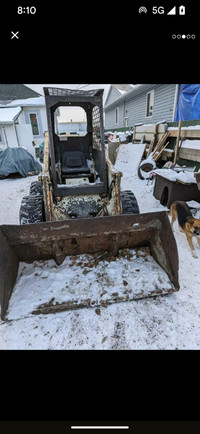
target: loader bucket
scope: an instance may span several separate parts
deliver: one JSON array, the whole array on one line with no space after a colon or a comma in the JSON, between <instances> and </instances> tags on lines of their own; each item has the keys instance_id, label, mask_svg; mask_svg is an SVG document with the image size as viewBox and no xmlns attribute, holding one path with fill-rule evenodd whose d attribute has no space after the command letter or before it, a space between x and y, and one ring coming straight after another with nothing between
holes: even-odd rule
<instances>
[{"instance_id":1,"label":"loader bucket","mask_svg":"<svg viewBox=\"0 0 200 434\"><path fill-rule=\"evenodd\" d=\"M163 269L169 278L171 285L170 293L179 289L178 274L178 256L176 243L166 211L161 212L132 215L122 215L101 217L90 219L83 219L49 222L24 225L4 225L0 226L0 292L1 318L5 319L10 297L14 288L18 272L19 262L23 262L30 263L36 260L45 260L54 259L57 265L61 265L66 256L109 251L116 257L119 249L130 249L145 246L149 246L150 252L154 259ZM27 286L27 293L29 289Z\"/></svg>"}]
</instances>

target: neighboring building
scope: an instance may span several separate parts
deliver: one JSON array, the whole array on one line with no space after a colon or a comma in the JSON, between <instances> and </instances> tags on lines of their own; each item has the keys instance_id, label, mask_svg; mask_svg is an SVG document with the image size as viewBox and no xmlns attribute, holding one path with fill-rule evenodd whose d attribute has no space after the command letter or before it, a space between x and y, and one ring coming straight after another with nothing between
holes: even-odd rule
<instances>
[{"instance_id":1,"label":"neighboring building","mask_svg":"<svg viewBox=\"0 0 200 434\"><path fill-rule=\"evenodd\" d=\"M169 122L174 120L176 106L177 102L178 90L179 85L175 84L137 84L130 90L113 101L112 100L111 96L108 95L105 107L104 106L105 118L105 129L109 130L120 128L130 128L139 123L143 123L147 124L156 123L163 120Z\"/></svg>"},{"instance_id":2,"label":"neighboring building","mask_svg":"<svg viewBox=\"0 0 200 434\"><path fill-rule=\"evenodd\" d=\"M133 85L127 84L111 84L106 98L104 106L109 105L118 99L123 95L131 90L133 90Z\"/></svg>"},{"instance_id":3,"label":"neighboring building","mask_svg":"<svg viewBox=\"0 0 200 434\"><path fill-rule=\"evenodd\" d=\"M84 109L82 107L78 106L71 106L71 105L67 107L61 107L63 106L58 107L55 113L56 114L55 127L58 135L59 134L71 134L73 133L81 135L85 135L87 131L87 126L86 113Z\"/></svg>"},{"instance_id":4,"label":"neighboring building","mask_svg":"<svg viewBox=\"0 0 200 434\"><path fill-rule=\"evenodd\" d=\"M4 103L6 104L10 103L15 100L33 98L42 96L39 93L22 84L0 84L0 103Z\"/></svg>"},{"instance_id":5,"label":"neighboring building","mask_svg":"<svg viewBox=\"0 0 200 434\"><path fill-rule=\"evenodd\" d=\"M44 139L44 133L47 129L47 124L45 102L44 97L26 86L22 84L0 84L0 149L4 149L8 146L12 147L21 146L27 148L35 157L35 151L33 145L34 141L38 146Z\"/></svg>"},{"instance_id":6,"label":"neighboring building","mask_svg":"<svg viewBox=\"0 0 200 434\"><path fill-rule=\"evenodd\" d=\"M85 122L76 122L70 121L72 122L59 122L57 126L57 134L72 134L72 133L80 135L85 135L87 131L86 129L87 127L87 123Z\"/></svg>"}]
</instances>

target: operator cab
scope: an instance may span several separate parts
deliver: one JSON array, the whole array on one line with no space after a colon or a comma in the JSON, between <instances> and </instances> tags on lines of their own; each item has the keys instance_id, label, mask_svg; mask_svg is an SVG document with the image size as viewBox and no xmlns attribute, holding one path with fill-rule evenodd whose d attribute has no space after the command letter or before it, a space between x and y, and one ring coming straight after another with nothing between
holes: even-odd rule
<instances>
[{"instance_id":1,"label":"operator cab","mask_svg":"<svg viewBox=\"0 0 200 434\"><path fill-rule=\"evenodd\" d=\"M50 172L52 176L53 190L57 196L84 194L107 193L107 174L105 156L105 149L103 131L103 113L102 100L103 90L80 91L66 89L48 88L44 88L46 102L48 126L50 143L50 155L51 159L50 168Z\"/></svg>"}]
</instances>

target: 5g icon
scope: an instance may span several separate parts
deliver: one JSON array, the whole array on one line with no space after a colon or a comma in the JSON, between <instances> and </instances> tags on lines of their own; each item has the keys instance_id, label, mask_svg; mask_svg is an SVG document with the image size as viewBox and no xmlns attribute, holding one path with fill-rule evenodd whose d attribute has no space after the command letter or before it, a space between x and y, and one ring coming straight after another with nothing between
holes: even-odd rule
<instances>
[{"instance_id":1,"label":"5g icon","mask_svg":"<svg viewBox=\"0 0 200 434\"><path fill-rule=\"evenodd\" d=\"M152 11L153 14L164 14L164 7L160 6L159 7L155 6L153 6Z\"/></svg>"}]
</instances>

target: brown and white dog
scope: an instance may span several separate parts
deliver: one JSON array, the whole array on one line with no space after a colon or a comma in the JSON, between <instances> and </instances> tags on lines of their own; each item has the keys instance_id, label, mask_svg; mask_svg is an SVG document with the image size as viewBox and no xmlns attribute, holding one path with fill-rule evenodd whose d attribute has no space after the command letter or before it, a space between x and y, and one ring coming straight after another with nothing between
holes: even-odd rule
<instances>
[{"instance_id":1,"label":"brown and white dog","mask_svg":"<svg viewBox=\"0 0 200 434\"><path fill-rule=\"evenodd\" d=\"M178 218L178 222L180 230L185 233L186 236L194 258L198 258L192 241L193 236L196 236L200 248L200 219L197 219L192 216L189 206L184 202L182 201L175 201L171 206L168 215L171 216L171 226L173 231L173 225L176 219Z\"/></svg>"}]
</instances>

